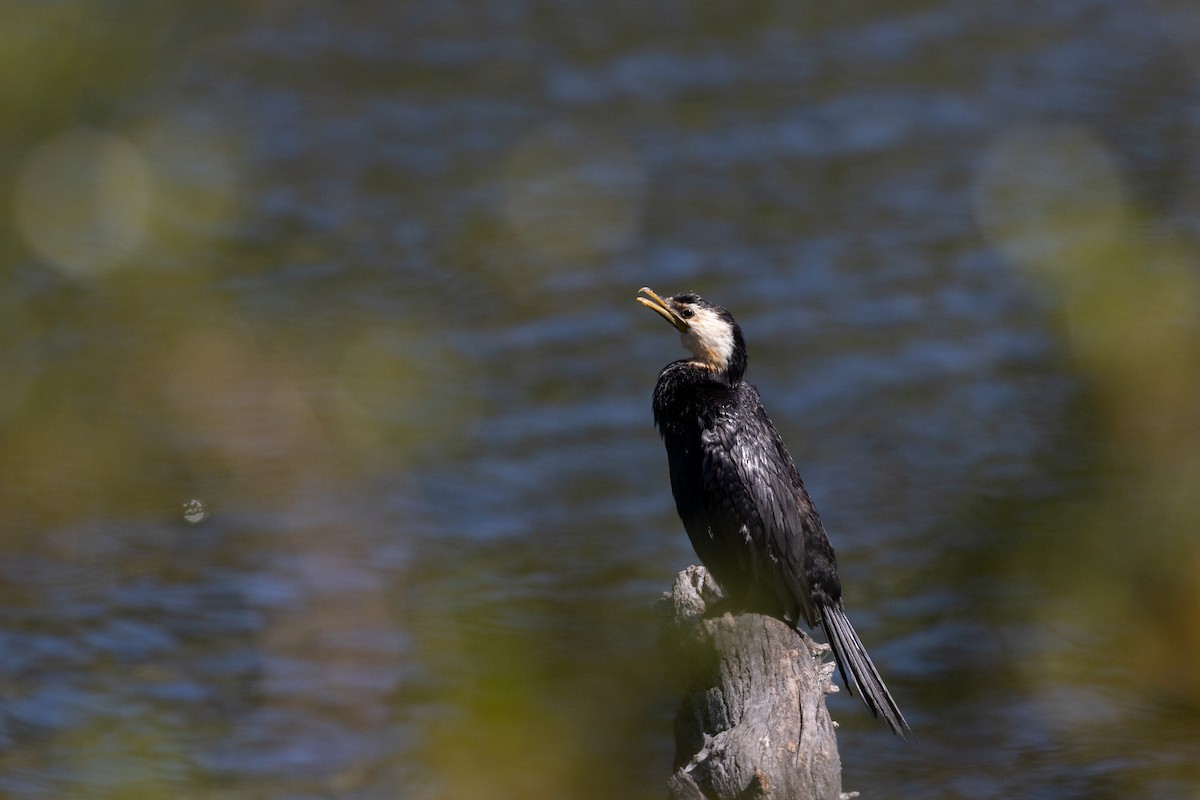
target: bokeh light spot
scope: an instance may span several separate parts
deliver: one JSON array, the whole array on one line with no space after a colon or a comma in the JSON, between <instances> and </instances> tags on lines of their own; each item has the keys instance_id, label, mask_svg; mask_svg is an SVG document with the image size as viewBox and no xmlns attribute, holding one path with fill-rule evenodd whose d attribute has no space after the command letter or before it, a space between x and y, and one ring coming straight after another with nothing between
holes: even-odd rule
<instances>
[{"instance_id":1,"label":"bokeh light spot","mask_svg":"<svg viewBox=\"0 0 1200 800\"><path fill-rule=\"evenodd\" d=\"M1075 125L1031 123L1013 128L998 138L983 159L975 191L976 212L983 232L994 246L1020 266L1039 273L1037 277L1060 283L1073 281L1093 263L1089 254L1113 246L1126 215L1120 175L1108 150L1087 128Z\"/></svg>"},{"instance_id":2,"label":"bokeh light spot","mask_svg":"<svg viewBox=\"0 0 1200 800\"><path fill-rule=\"evenodd\" d=\"M32 151L20 168L14 191L14 211L19 229L29 246L39 255L71 275L86 276L104 272L122 264L143 241L151 190L151 175L142 154L126 140L107 132L81 128L64 132Z\"/></svg>"}]
</instances>

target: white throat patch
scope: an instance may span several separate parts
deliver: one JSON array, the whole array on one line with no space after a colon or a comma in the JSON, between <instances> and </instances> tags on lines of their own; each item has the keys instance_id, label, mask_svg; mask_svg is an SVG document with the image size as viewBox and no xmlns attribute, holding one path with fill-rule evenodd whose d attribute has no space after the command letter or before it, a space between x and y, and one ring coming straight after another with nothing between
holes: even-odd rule
<instances>
[{"instance_id":1,"label":"white throat patch","mask_svg":"<svg viewBox=\"0 0 1200 800\"><path fill-rule=\"evenodd\" d=\"M689 330L681 334L681 339L684 346L693 356L697 365L715 372L724 372L728 368L734 352L733 326L710 309L693 307L694 315L689 321Z\"/></svg>"}]
</instances>

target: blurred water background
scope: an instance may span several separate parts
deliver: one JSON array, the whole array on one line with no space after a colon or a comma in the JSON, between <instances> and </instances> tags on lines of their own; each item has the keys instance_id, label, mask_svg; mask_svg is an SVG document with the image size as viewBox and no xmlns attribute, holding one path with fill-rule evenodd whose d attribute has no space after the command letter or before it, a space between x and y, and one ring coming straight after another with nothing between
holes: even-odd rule
<instances>
[{"instance_id":1,"label":"blurred water background","mask_svg":"<svg viewBox=\"0 0 1200 800\"><path fill-rule=\"evenodd\" d=\"M876 798L1200 798L1200 8L1182 0L861 3L497 2L6 2L0 39L0 795L11 798L659 798L670 767L676 689L657 655L653 601L693 557L675 513L648 402L658 368L681 354L673 332L632 300L638 287L697 291L735 312L751 346L750 371L824 515L840 557L849 610L919 737L902 745L845 693L832 697L848 788Z\"/></svg>"}]
</instances>

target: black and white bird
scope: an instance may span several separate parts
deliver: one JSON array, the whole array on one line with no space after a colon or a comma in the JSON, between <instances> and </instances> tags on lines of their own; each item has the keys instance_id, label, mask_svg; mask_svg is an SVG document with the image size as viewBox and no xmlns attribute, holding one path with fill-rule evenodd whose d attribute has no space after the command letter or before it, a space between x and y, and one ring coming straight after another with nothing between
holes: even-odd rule
<instances>
[{"instance_id":1,"label":"black and white bird","mask_svg":"<svg viewBox=\"0 0 1200 800\"><path fill-rule=\"evenodd\" d=\"M844 611L835 555L816 509L781 438L766 413L756 388L743 379L748 360L741 329L728 311L688 292L665 298L644 287L637 300L660 315L677 330L690 357L670 363L660 371L653 397L654 419L665 445L676 508L697 554L729 600L739 608L771 614L794 626L822 624L846 687L854 693L902 739L910 729Z\"/></svg>"}]
</instances>

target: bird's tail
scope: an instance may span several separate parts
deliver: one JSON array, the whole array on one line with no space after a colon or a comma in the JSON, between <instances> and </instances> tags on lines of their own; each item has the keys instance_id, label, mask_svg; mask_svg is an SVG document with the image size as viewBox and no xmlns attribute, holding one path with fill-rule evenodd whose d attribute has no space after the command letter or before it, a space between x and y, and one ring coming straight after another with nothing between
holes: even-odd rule
<instances>
[{"instance_id":1,"label":"bird's tail","mask_svg":"<svg viewBox=\"0 0 1200 800\"><path fill-rule=\"evenodd\" d=\"M895 734L904 740L906 731L911 731L839 602L836 606L823 606L822 611L822 623L844 682L852 695L857 687L861 699L875 717L881 716Z\"/></svg>"}]
</instances>

